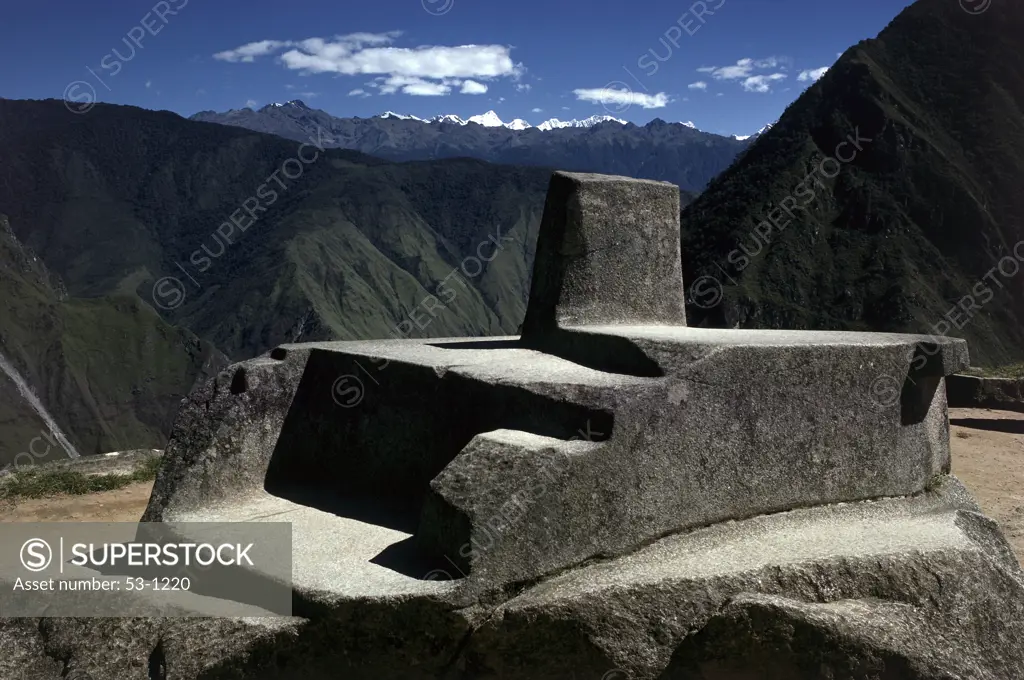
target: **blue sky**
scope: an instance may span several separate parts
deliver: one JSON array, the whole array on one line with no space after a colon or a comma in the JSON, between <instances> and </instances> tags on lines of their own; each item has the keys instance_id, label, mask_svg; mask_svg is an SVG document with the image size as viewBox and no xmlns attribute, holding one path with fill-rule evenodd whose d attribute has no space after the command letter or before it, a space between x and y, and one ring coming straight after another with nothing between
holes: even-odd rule
<instances>
[{"instance_id":1,"label":"blue sky","mask_svg":"<svg viewBox=\"0 0 1024 680\"><path fill-rule=\"evenodd\" d=\"M0 13L0 98L70 98L81 102L94 91L99 101L170 110L187 116L201 110L224 110L298 99L337 116L371 116L386 110L426 117L451 112L464 118L493 109L506 121L521 117L534 125L552 117L567 119L607 113L642 125L651 120L692 121L701 129L722 134L749 134L776 118L841 52L862 39L873 37L907 5L909 0L633 0L519 0L514 4L485 0L156 0L10 2Z\"/></svg>"}]
</instances>

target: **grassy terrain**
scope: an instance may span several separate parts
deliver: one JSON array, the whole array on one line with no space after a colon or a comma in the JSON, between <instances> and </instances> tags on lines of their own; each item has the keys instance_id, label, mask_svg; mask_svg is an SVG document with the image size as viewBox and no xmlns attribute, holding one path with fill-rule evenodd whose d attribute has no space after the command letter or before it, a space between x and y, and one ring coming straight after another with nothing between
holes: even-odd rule
<instances>
[{"instance_id":1,"label":"grassy terrain","mask_svg":"<svg viewBox=\"0 0 1024 680\"><path fill-rule=\"evenodd\" d=\"M238 128L190 121L166 112L151 112L131 107L99 105L88 116L72 116L59 102L0 101L0 211L6 211L19 238L63 279L73 297L101 298L124 293L134 295L167 322L190 330L234 359L251 358L285 341L387 337L433 294L452 271L464 267L467 284L452 307L415 332L457 336L515 331L524 308L533 248L550 170L506 167L468 159L392 164L354 152L305 147L300 175L288 180L281 168L290 162L288 174L294 176L299 143ZM490 262L479 262L478 249L490 259L492 234L515 232L518 240ZM158 299L153 284L174 276L183 300ZM234 214L245 230L229 225L226 239L215 232ZM255 223L241 209L247 201L259 208ZM284 186L268 179L276 172Z\"/></svg>"},{"instance_id":2,"label":"grassy terrain","mask_svg":"<svg viewBox=\"0 0 1024 680\"><path fill-rule=\"evenodd\" d=\"M154 480L162 462L161 457L154 457L146 460L131 473L119 473L92 475L86 475L73 469L61 468L32 467L0 478L0 502L22 498L43 498L60 495L82 495L99 492L120 489L135 483Z\"/></svg>"},{"instance_id":3,"label":"grassy terrain","mask_svg":"<svg viewBox=\"0 0 1024 680\"><path fill-rule=\"evenodd\" d=\"M1002 366L979 369L970 373L983 377L1020 379L1024 378L1024 362Z\"/></svg>"}]
</instances>

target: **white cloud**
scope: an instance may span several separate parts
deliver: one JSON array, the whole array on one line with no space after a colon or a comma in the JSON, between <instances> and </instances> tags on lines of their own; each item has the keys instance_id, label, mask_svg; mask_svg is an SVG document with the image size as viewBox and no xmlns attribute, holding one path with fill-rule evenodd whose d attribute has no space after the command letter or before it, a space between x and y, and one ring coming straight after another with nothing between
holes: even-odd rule
<instances>
[{"instance_id":1,"label":"white cloud","mask_svg":"<svg viewBox=\"0 0 1024 680\"><path fill-rule=\"evenodd\" d=\"M265 40L246 44L232 50L223 51L212 55L216 59L233 63L244 62L253 62L256 57L265 56L293 44L288 41Z\"/></svg>"},{"instance_id":2,"label":"white cloud","mask_svg":"<svg viewBox=\"0 0 1024 680\"><path fill-rule=\"evenodd\" d=\"M708 84L704 81L698 81L688 85L688 88L694 90L707 90Z\"/></svg>"},{"instance_id":3,"label":"white cloud","mask_svg":"<svg viewBox=\"0 0 1024 680\"><path fill-rule=\"evenodd\" d=\"M520 83L516 85L516 90L520 92L529 92L532 88L531 84Z\"/></svg>"},{"instance_id":4,"label":"white cloud","mask_svg":"<svg viewBox=\"0 0 1024 680\"><path fill-rule=\"evenodd\" d=\"M400 91L405 94L417 96L442 96L450 93L452 84L459 84L460 80L453 83L439 82L433 82L417 77L395 75L387 77L381 77L368 85L379 89L381 94L393 94Z\"/></svg>"},{"instance_id":5,"label":"white cloud","mask_svg":"<svg viewBox=\"0 0 1024 680\"><path fill-rule=\"evenodd\" d=\"M698 68L697 72L710 74L715 80L734 80L750 78L756 70L785 68L784 63L789 60L773 56L763 59L757 60L750 58L741 59L733 65L720 67L714 66Z\"/></svg>"},{"instance_id":6,"label":"white cloud","mask_svg":"<svg viewBox=\"0 0 1024 680\"><path fill-rule=\"evenodd\" d=\"M257 58L279 53L278 61L288 69L298 71L305 75L328 73L340 75L368 75L377 77L369 85L384 94L399 92L412 95L435 96L451 93L452 88L461 86L464 93L473 94L487 92L487 86L480 82L498 78L519 79L525 71L524 66L511 60L511 47L499 45L418 46L414 48L396 47L393 43L401 34L400 30L384 33L356 33L330 38L310 38L298 41L267 40L251 43L215 54L213 58L228 62L252 62ZM520 91L528 91L531 86L521 85Z\"/></svg>"},{"instance_id":7,"label":"white cloud","mask_svg":"<svg viewBox=\"0 0 1024 680\"><path fill-rule=\"evenodd\" d=\"M368 96L369 94L364 90L360 88L352 89L348 94L348 96Z\"/></svg>"},{"instance_id":8,"label":"white cloud","mask_svg":"<svg viewBox=\"0 0 1024 680\"><path fill-rule=\"evenodd\" d=\"M562 110L566 110L566 111L570 110L570 107L566 106L564 106L563 105Z\"/></svg>"},{"instance_id":9,"label":"white cloud","mask_svg":"<svg viewBox=\"0 0 1024 680\"><path fill-rule=\"evenodd\" d=\"M402 88L403 93L415 96L443 96L451 93L451 88L446 85L424 81L423 82L407 85Z\"/></svg>"},{"instance_id":10,"label":"white cloud","mask_svg":"<svg viewBox=\"0 0 1024 680\"><path fill-rule=\"evenodd\" d=\"M816 69L801 71L798 77L798 81L803 82L814 82L821 78L829 69L829 67L821 67Z\"/></svg>"},{"instance_id":11,"label":"white cloud","mask_svg":"<svg viewBox=\"0 0 1024 680\"><path fill-rule=\"evenodd\" d=\"M485 94L488 90L488 86L484 84L471 80L466 80L462 83L460 92L463 94Z\"/></svg>"},{"instance_id":12,"label":"white cloud","mask_svg":"<svg viewBox=\"0 0 1024 680\"><path fill-rule=\"evenodd\" d=\"M151 88L152 82L151 80L147 80L145 84L145 86L147 89Z\"/></svg>"},{"instance_id":13,"label":"white cloud","mask_svg":"<svg viewBox=\"0 0 1024 680\"><path fill-rule=\"evenodd\" d=\"M258 103L256 100L250 99L248 101L247 99L245 106L248 108L254 109L257 107Z\"/></svg>"},{"instance_id":14,"label":"white cloud","mask_svg":"<svg viewBox=\"0 0 1024 680\"><path fill-rule=\"evenodd\" d=\"M531 110L534 113L539 113L543 112L543 109L538 107L536 107Z\"/></svg>"},{"instance_id":15,"label":"white cloud","mask_svg":"<svg viewBox=\"0 0 1024 680\"><path fill-rule=\"evenodd\" d=\"M577 89L573 91L578 100L595 103L625 106L636 104L645 109L666 107L670 100L668 95L662 92L654 95L635 93L627 89L598 88L600 89Z\"/></svg>"},{"instance_id":16,"label":"white cloud","mask_svg":"<svg viewBox=\"0 0 1024 680\"><path fill-rule=\"evenodd\" d=\"M319 93L310 91L306 91L304 92L300 92L294 93L300 97L311 98L319 97Z\"/></svg>"},{"instance_id":17,"label":"white cloud","mask_svg":"<svg viewBox=\"0 0 1024 680\"><path fill-rule=\"evenodd\" d=\"M761 75L748 77L743 82L743 89L749 92L766 93L770 93L772 83L785 79L788 75L780 73L775 73L768 75Z\"/></svg>"}]
</instances>

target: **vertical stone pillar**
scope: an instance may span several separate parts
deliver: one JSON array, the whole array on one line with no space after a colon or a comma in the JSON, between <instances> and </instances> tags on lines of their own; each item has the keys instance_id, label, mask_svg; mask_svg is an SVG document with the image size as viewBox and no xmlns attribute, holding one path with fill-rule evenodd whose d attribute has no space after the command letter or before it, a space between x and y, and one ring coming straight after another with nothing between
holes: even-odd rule
<instances>
[{"instance_id":1,"label":"vertical stone pillar","mask_svg":"<svg viewBox=\"0 0 1024 680\"><path fill-rule=\"evenodd\" d=\"M522 333L525 341L561 327L607 325L664 325L685 326L685 297L681 265L679 188L669 183L605 175L555 172L550 184L538 240L531 291Z\"/></svg>"}]
</instances>

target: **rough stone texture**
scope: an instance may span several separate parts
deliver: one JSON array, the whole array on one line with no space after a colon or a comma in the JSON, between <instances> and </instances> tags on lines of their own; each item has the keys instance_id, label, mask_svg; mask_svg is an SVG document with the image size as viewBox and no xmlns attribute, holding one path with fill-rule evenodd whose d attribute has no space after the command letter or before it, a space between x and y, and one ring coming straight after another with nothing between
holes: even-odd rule
<instances>
[{"instance_id":1,"label":"rough stone texture","mask_svg":"<svg viewBox=\"0 0 1024 680\"><path fill-rule=\"evenodd\" d=\"M669 667L661 677L667 680L710 680L726 678L760 678L782 680L815 680L823 677L838 680L872 677L908 680L950 680L974 675L978 670L963 653L960 636L952 637L920 608L912 605L871 600L843 600L827 603L810 603L776 596L740 595L734 599L697 634L686 639L677 650ZM923 648L919 640L929 640L930 644Z\"/></svg>"},{"instance_id":2,"label":"rough stone texture","mask_svg":"<svg viewBox=\"0 0 1024 680\"><path fill-rule=\"evenodd\" d=\"M231 366L193 391L181 404L165 453L165 462L158 474L150 501L141 521L163 521L165 513L179 508L186 509L228 502L251 495L262 489L267 466L304 369L308 352L299 350L280 360L269 357L283 355L276 351L260 358Z\"/></svg>"},{"instance_id":3,"label":"rough stone texture","mask_svg":"<svg viewBox=\"0 0 1024 680\"><path fill-rule=\"evenodd\" d=\"M946 379L950 406L958 408L983 408L1024 412L1024 379L990 378L968 375L953 375Z\"/></svg>"},{"instance_id":4,"label":"rough stone texture","mask_svg":"<svg viewBox=\"0 0 1024 680\"><path fill-rule=\"evenodd\" d=\"M997 680L1024 677L1024 576L993 524L976 513L958 481L941 477L930 491L915 497L811 508L721 524L663 538L636 552L581 567L496 598L465 602L456 597L352 597L298 619L260 620L173 619L0 621L0 677L58 680L67 669L81 669L97 680L149 680L152 660L163 662L169 680L326 680L330 678L545 679L581 678L779 680L794 678L972 678ZM811 661L835 674L815 674Z\"/></svg>"},{"instance_id":5,"label":"rough stone texture","mask_svg":"<svg viewBox=\"0 0 1024 680\"><path fill-rule=\"evenodd\" d=\"M558 173L552 179L529 313L523 339L348 342L282 346L262 358L236 365L193 394L181 410L145 520L257 516L249 510L286 500L298 514L311 507L335 517L314 521L324 527L350 519L416 536L407 547L391 549L383 559L402 553L405 572L455 569L484 589L534 579L595 557L624 553L670 532L797 507L917 493L950 467L944 376L968 364L963 340L855 333L689 329L672 310L684 308L678 236L678 192L668 184L602 176ZM548 459L564 461L548 486L523 486L523 475L545 475Z\"/></svg>"},{"instance_id":6,"label":"rough stone texture","mask_svg":"<svg viewBox=\"0 0 1024 680\"><path fill-rule=\"evenodd\" d=\"M552 180L524 337L294 344L230 368L194 392L182 407L145 518L151 521L289 521L293 528L294 619L224 620L0 622L0 671L26 667L32 679L66 677L81 668L95 680L152 678L156 661L176 680L320 678L624 678L786 679L791 678L1024 678L1024 576L1004 539L949 473L950 459L945 377L969 365L966 344L958 340L880 334L695 329L685 327L678 241L678 192L658 183L559 173Z\"/></svg>"},{"instance_id":7,"label":"rough stone texture","mask_svg":"<svg viewBox=\"0 0 1024 680\"><path fill-rule=\"evenodd\" d=\"M448 556L459 570L489 582L530 580L541 574L555 571L590 555L598 541L597 535L581 550L576 513L579 502L566 502L575 494L593 494L593 487L575 488L583 479L580 468L588 466L599 453L600 444L586 441L563 441L510 430L498 430L475 437L431 484L432 492L426 499L416 538L426 551ZM603 524L609 519L603 513L595 516L593 524Z\"/></svg>"},{"instance_id":8,"label":"rough stone texture","mask_svg":"<svg viewBox=\"0 0 1024 680\"><path fill-rule=\"evenodd\" d=\"M485 587L533 579L599 556L621 554L669 532L796 507L917 493L949 467L948 428L942 377L909 377L922 339L912 336L618 326L560 330L567 338L617 338L655 367L658 377L612 373L517 345L514 339L324 343L282 347L283 360L262 358L233 367L188 401L167 450L173 464L161 471L145 518L180 521L257 516L268 498L300 513L310 507L329 514L319 524L343 523L343 517L415 535L421 574L437 569L471 574ZM364 375L362 402L350 409L331 398L338 377ZM898 375L891 402L878 401L873 388L882 370ZM236 395L222 386L244 370L248 388ZM565 460L547 486L545 455ZM937 351L956 358L963 342L951 341Z\"/></svg>"},{"instance_id":9,"label":"rough stone texture","mask_svg":"<svg viewBox=\"0 0 1024 680\"><path fill-rule=\"evenodd\" d=\"M522 333L527 338L560 325L605 324L686 324L683 295L674 295L669 291L684 291L680 257L679 188L668 183L604 175L557 172L552 176L538 240L530 298Z\"/></svg>"},{"instance_id":10,"label":"rough stone texture","mask_svg":"<svg viewBox=\"0 0 1024 680\"><path fill-rule=\"evenodd\" d=\"M940 677L1015 678L1024 673L1024 579L1017 563L1007 558L1005 542L992 524L972 511L957 507L958 483L947 479L934 491L918 497L803 510L723 524L664 539L634 554L574 570L543 582L498 607L469 640L463 659L467 677L490 678L525 676L540 678L597 677L615 668L628 678L689 678L692 667L725 658L737 675L707 673L704 678L758 680L790 678L768 673L722 640L729 604L751 594L778 596L801 603L877 602L872 629L862 633L853 625L843 628L848 637L831 636L827 626L815 624L818 648L796 650L795 658L819 656L836 660L868 658L880 639L894 651L921 664L932 659L939 668L951 649L957 660ZM855 674L856 678L902 678L895 665L887 675ZM733 634L742 635L742 627L733 626ZM830 678L825 673L805 677ZM920 627L907 629L909 620Z\"/></svg>"}]
</instances>

